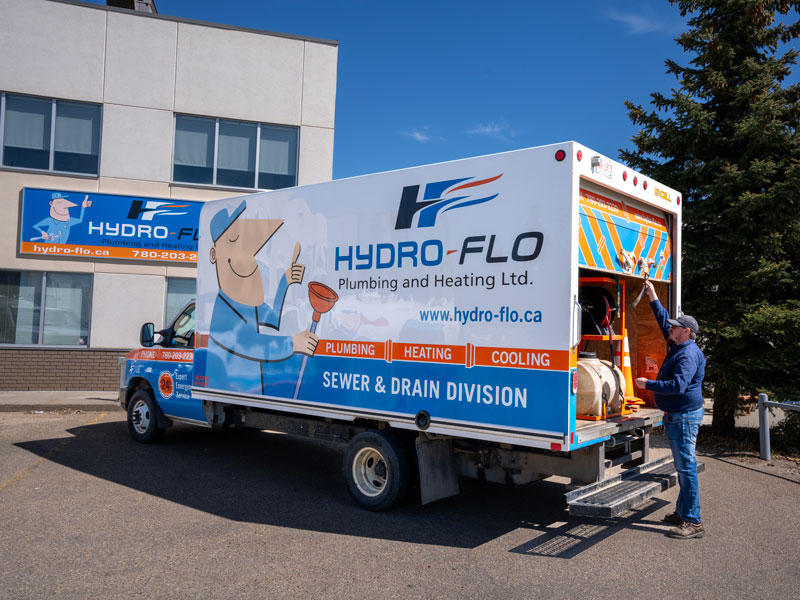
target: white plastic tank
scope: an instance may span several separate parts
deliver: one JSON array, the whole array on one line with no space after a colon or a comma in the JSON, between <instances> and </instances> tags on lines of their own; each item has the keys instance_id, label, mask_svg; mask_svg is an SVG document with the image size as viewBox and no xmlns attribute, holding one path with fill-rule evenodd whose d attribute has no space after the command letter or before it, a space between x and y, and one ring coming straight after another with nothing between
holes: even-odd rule
<instances>
[{"instance_id":1,"label":"white plastic tank","mask_svg":"<svg viewBox=\"0 0 800 600\"><path fill-rule=\"evenodd\" d=\"M604 403L608 406L607 413L620 413L626 392L626 386L624 376L620 369L611 362L597 359L594 352L580 352L577 363L577 415L602 416Z\"/></svg>"}]
</instances>

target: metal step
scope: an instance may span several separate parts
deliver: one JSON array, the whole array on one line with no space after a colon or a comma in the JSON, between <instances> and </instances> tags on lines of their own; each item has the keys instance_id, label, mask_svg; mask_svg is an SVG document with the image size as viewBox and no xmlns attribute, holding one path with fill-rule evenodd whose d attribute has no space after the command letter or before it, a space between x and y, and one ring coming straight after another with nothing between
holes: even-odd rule
<instances>
[{"instance_id":1,"label":"metal step","mask_svg":"<svg viewBox=\"0 0 800 600\"><path fill-rule=\"evenodd\" d=\"M646 500L677 484L677 476L672 457L666 457L626 471L620 474L568 492L566 497L570 515L604 518L613 518L642 503ZM704 463L697 462L697 473L704 471Z\"/></svg>"}]
</instances>

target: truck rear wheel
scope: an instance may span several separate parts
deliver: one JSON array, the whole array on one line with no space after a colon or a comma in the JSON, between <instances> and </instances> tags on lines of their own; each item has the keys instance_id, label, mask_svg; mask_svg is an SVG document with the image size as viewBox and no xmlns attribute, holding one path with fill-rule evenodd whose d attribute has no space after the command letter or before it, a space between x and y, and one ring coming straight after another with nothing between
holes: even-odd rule
<instances>
[{"instance_id":1,"label":"truck rear wheel","mask_svg":"<svg viewBox=\"0 0 800 600\"><path fill-rule=\"evenodd\" d=\"M350 494L364 509L375 511L386 510L400 504L407 496L413 482L412 456L403 440L393 432L382 430L375 430L361 433L351 440L345 452L343 463L343 473Z\"/></svg>"},{"instance_id":2,"label":"truck rear wheel","mask_svg":"<svg viewBox=\"0 0 800 600\"><path fill-rule=\"evenodd\" d=\"M165 428L159 427L157 423L156 405L152 395L147 390L138 390L133 395L128 402L127 420L128 430L133 439L142 443L150 443L158 441L164 434Z\"/></svg>"}]
</instances>

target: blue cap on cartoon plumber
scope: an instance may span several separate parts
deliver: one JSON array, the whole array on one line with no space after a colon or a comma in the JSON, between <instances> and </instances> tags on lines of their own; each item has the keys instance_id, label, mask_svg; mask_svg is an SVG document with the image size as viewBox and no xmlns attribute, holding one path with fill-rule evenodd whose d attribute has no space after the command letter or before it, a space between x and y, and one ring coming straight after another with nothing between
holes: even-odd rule
<instances>
[{"instance_id":1,"label":"blue cap on cartoon plumber","mask_svg":"<svg viewBox=\"0 0 800 600\"><path fill-rule=\"evenodd\" d=\"M210 231L212 236L212 240L216 242L235 220L239 217L246 207L246 200L244 200L229 214L228 209L224 208L218 211L212 218L210 226Z\"/></svg>"},{"instance_id":2,"label":"blue cap on cartoon plumber","mask_svg":"<svg viewBox=\"0 0 800 600\"><path fill-rule=\"evenodd\" d=\"M51 199L53 200L62 198L67 199L70 197L66 194L62 194L61 192L56 192L51 195Z\"/></svg>"}]
</instances>

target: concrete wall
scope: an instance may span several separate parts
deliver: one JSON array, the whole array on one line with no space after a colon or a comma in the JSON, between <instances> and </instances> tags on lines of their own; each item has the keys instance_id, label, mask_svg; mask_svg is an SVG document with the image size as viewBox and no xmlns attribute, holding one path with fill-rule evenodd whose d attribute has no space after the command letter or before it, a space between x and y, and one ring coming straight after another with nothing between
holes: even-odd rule
<instances>
[{"instance_id":1,"label":"concrete wall","mask_svg":"<svg viewBox=\"0 0 800 600\"><path fill-rule=\"evenodd\" d=\"M338 47L332 44L178 21L169 18L109 10L99 5L77 5L48 0L0 0L3 34L0 39L0 89L4 91L104 104L100 177L170 182L174 112L302 127L301 134L313 140L316 152L301 152L299 172L304 184L331 179Z\"/></svg>"},{"instance_id":2,"label":"concrete wall","mask_svg":"<svg viewBox=\"0 0 800 600\"><path fill-rule=\"evenodd\" d=\"M132 323L154 322L158 328L163 327L163 318L166 290L164 277L148 275L115 273L95 273L93 284L93 293L94 303L106 307L101 311L94 311L91 316L90 333L93 347L122 348L131 348L139 345L139 329L127 326Z\"/></svg>"},{"instance_id":3,"label":"concrete wall","mask_svg":"<svg viewBox=\"0 0 800 600\"><path fill-rule=\"evenodd\" d=\"M174 107L176 56L176 43L178 23L149 18L136 18L126 14L108 13L107 25L106 70L103 92L103 101L110 104L139 107L172 111Z\"/></svg>"},{"instance_id":4,"label":"concrete wall","mask_svg":"<svg viewBox=\"0 0 800 600\"><path fill-rule=\"evenodd\" d=\"M184 113L224 115L232 118L255 121L269 114L273 123L299 125L301 117L302 75L304 42L298 40L274 38L251 33L212 29L181 23L178 33L178 66L176 74L175 111ZM258 97L258 104L252 101Z\"/></svg>"},{"instance_id":5,"label":"concrete wall","mask_svg":"<svg viewBox=\"0 0 800 600\"><path fill-rule=\"evenodd\" d=\"M36 95L102 103L106 36L106 12L42 0L0 0L0 14L2 18L2 34L0 40L0 89Z\"/></svg>"}]
</instances>

